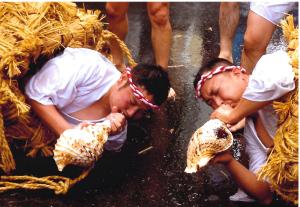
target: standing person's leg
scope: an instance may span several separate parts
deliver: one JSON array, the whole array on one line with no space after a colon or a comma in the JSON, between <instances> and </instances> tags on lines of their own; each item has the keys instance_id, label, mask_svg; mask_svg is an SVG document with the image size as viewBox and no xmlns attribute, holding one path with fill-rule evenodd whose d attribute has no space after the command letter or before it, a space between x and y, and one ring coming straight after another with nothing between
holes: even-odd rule
<instances>
[{"instance_id":1,"label":"standing person's leg","mask_svg":"<svg viewBox=\"0 0 300 207\"><path fill-rule=\"evenodd\" d=\"M232 62L233 62L232 51L232 46L234 37L239 23L240 11L240 3L238 2L220 2L219 20L220 42L220 52L218 57L226 59Z\"/></svg>"},{"instance_id":2,"label":"standing person's leg","mask_svg":"<svg viewBox=\"0 0 300 207\"><path fill-rule=\"evenodd\" d=\"M172 30L169 17L169 3L167 2L148 2L147 5L148 14L150 19L151 25L151 36L155 59L157 64L161 66L166 69L167 69L169 60L171 41Z\"/></svg>"},{"instance_id":3,"label":"standing person's leg","mask_svg":"<svg viewBox=\"0 0 300 207\"><path fill-rule=\"evenodd\" d=\"M247 26L246 31L244 37L244 48L242 52L241 61L241 66L245 68L247 72L251 74L253 69L257 62L263 54L265 54L267 46L270 40L275 29L275 25L261 16L258 15L254 12L250 10L248 15Z\"/></svg>"},{"instance_id":4,"label":"standing person's leg","mask_svg":"<svg viewBox=\"0 0 300 207\"><path fill-rule=\"evenodd\" d=\"M115 33L120 39L124 41L128 32L128 19L127 14L129 2L109 2L107 3L106 4L106 12L108 16L109 27L108 28L111 32ZM113 62L119 70L124 71L125 67L123 56L121 49L116 41L111 42L111 51L113 58Z\"/></svg>"}]
</instances>

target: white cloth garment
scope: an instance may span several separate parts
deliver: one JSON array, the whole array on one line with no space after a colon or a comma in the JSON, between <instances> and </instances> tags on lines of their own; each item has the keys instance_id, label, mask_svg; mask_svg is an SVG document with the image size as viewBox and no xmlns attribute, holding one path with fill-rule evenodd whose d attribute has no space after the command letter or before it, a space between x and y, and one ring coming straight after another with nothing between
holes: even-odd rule
<instances>
[{"instance_id":1,"label":"white cloth garment","mask_svg":"<svg viewBox=\"0 0 300 207\"><path fill-rule=\"evenodd\" d=\"M282 51L278 51L273 53L262 56L256 65L251 76L250 76L248 85L243 95L243 98L253 101L264 101L275 100L284 95L295 88L294 75L291 65L289 63L289 58L286 52ZM266 148L257 135L252 118L248 117L244 129L244 134L246 146L246 152L249 157L249 170L255 173L266 163L268 148ZM269 135L273 138L276 132L277 117L271 103L258 111L258 115L261 119L263 124ZM240 189L239 189L237 193L230 197L231 200L249 202L254 201L253 199Z\"/></svg>"},{"instance_id":2,"label":"white cloth garment","mask_svg":"<svg viewBox=\"0 0 300 207\"><path fill-rule=\"evenodd\" d=\"M277 1L259 1L251 2L250 6L250 10L254 12L260 16L271 22L276 25L278 25L283 17L296 6L296 2L290 2L279 0L275 0Z\"/></svg>"},{"instance_id":3,"label":"white cloth garment","mask_svg":"<svg viewBox=\"0 0 300 207\"><path fill-rule=\"evenodd\" d=\"M249 79L248 85L243 95L243 98L253 101L265 101L274 100L280 97L295 88L294 79L294 75L292 67L289 63L290 60L288 54L284 51L280 50L270 54L263 55L257 63Z\"/></svg>"},{"instance_id":4,"label":"white cloth garment","mask_svg":"<svg viewBox=\"0 0 300 207\"><path fill-rule=\"evenodd\" d=\"M44 105L55 105L61 114L72 124L79 124L79 123L87 120L79 120L69 115L69 114L85 108L101 98L117 81L120 78L121 74L108 59L96 51L84 48L66 48L63 53L50 60L42 67L40 71L33 76L26 85L25 92L29 98L34 100ZM110 150L119 150L125 142L127 133L127 127L120 135L110 136L107 143L105 145L105 149ZM88 120L91 122L100 122L104 119L99 120Z\"/></svg>"},{"instance_id":5,"label":"white cloth garment","mask_svg":"<svg viewBox=\"0 0 300 207\"><path fill-rule=\"evenodd\" d=\"M289 63L290 60L287 53L283 51L278 51L271 54L264 55L257 63L251 76L250 76L248 85L242 97L251 101L266 101L275 100L279 98L295 88L294 78L294 74L292 67ZM267 149L261 142L257 136L253 122L251 118L247 118L244 130L244 134L246 141L246 150L250 157L249 167L251 171L256 172L266 160ZM258 111L258 115L261 119L263 124L269 135L273 138L276 132L277 117L271 103Z\"/></svg>"}]
</instances>

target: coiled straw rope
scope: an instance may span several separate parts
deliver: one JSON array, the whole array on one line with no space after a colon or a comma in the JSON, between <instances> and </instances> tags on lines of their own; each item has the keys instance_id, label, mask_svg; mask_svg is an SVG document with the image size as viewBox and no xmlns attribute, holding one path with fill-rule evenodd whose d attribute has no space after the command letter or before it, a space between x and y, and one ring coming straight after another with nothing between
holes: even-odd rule
<instances>
[{"instance_id":1,"label":"coiled straw rope","mask_svg":"<svg viewBox=\"0 0 300 207\"><path fill-rule=\"evenodd\" d=\"M280 101L273 102L273 106L278 116L278 126L274 140L274 146L265 166L264 165L258 174L258 179L262 180L267 179L274 191L285 200L291 202L296 205L298 204L298 29L294 25L293 16L289 15L286 19L281 22L283 33L288 43L288 52L295 75L296 88Z\"/></svg>"},{"instance_id":2,"label":"coiled straw rope","mask_svg":"<svg viewBox=\"0 0 300 207\"><path fill-rule=\"evenodd\" d=\"M36 190L45 189L49 189L53 190L55 194L66 194L70 188L78 182L82 180L87 177L92 168L93 167L87 168L89 169L84 170L82 174L78 177L74 179L66 178L68 177L58 176L48 176L40 178L35 177L31 176L0 176L0 193L5 192L11 190L19 189Z\"/></svg>"},{"instance_id":3,"label":"coiled straw rope","mask_svg":"<svg viewBox=\"0 0 300 207\"><path fill-rule=\"evenodd\" d=\"M105 47L109 45L112 40L118 42L123 53L127 57L129 65L133 67L136 65L125 43L119 39L116 35L104 29L102 21L103 17L98 9L94 11L77 8L76 4L68 2L59 2L55 3L49 2L0 2L0 112L0 168L4 173L9 174L16 168L16 165L9 144L14 145L16 140L24 142L22 146L27 152L27 156L34 157L40 154L44 156L52 156L53 145L56 139L53 135L30 110L30 107L26 104L24 95L20 84L25 76L34 71L34 65L38 66L40 61L48 60L65 47L83 47L96 50L111 58ZM40 189L44 188L51 189L57 194L65 194L73 185L87 176L91 169L84 171L78 178L72 179L60 176L49 176L41 178L30 176L0 176L0 192L16 189Z\"/></svg>"}]
</instances>

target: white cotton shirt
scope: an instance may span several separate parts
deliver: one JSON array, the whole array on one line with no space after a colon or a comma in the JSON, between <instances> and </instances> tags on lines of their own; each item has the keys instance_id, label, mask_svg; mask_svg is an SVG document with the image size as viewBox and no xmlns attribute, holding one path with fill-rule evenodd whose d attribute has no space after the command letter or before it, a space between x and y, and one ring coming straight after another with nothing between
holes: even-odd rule
<instances>
[{"instance_id":1,"label":"white cotton shirt","mask_svg":"<svg viewBox=\"0 0 300 207\"><path fill-rule=\"evenodd\" d=\"M282 51L278 51L273 53L262 56L256 65L249 79L248 85L243 95L243 98L253 101L266 101L275 100L284 95L295 88L294 75L291 65L289 63L290 60L286 52ZM247 117L244 129L244 135L246 147L246 152L249 158L249 170L256 174L262 166L266 163L268 156L268 148L266 148L259 138L257 134L253 120L251 117ZM258 111L257 113L269 135L274 139L277 127L277 116L271 103ZM244 201L249 202L254 201L253 198L248 195L242 190L238 188L238 193L230 197L230 200L239 201Z\"/></svg>"},{"instance_id":2,"label":"white cotton shirt","mask_svg":"<svg viewBox=\"0 0 300 207\"><path fill-rule=\"evenodd\" d=\"M277 25L279 24L281 19L290 11L294 8L292 7L296 7L296 2L290 2L279 0L275 0L277 1L259 1L251 2L250 6L250 10L254 12L260 16L271 22L275 25Z\"/></svg>"},{"instance_id":3,"label":"white cotton shirt","mask_svg":"<svg viewBox=\"0 0 300 207\"><path fill-rule=\"evenodd\" d=\"M263 55L257 63L251 75L250 76L248 85L243 95L243 98L253 101L265 101L274 100L280 97L295 88L294 79L294 73L292 67L289 63L290 59L287 53L280 50L270 54Z\"/></svg>"},{"instance_id":4,"label":"white cotton shirt","mask_svg":"<svg viewBox=\"0 0 300 207\"><path fill-rule=\"evenodd\" d=\"M85 108L101 98L117 81L120 78L121 74L109 60L98 52L90 49L82 48L66 48L60 55L50 60L42 67L40 71L33 76L26 85L25 92L28 97L44 105L55 105L58 110L66 120L75 125L83 121L100 122L105 119L95 120L79 120L69 114ZM125 142L127 133L127 126L126 129L120 135L110 136L105 146L106 149L111 150L119 150Z\"/></svg>"},{"instance_id":5,"label":"white cotton shirt","mask_svg":"<svg viewBox=\"0 0 300 207\"><path fill-rule=\"evenodd\" d=\"M278 51L271 54L267 54L261 57L250 76L248 85L242 97L251 101L266 101L275 100L281 97L291 91L295 88L294 77L294 73L292 67L289 63L290 60L287 53L283 51ZM257 172L266 161L267 157L267 148L262 143L258 137L255 128L252 118L247 118L244 130L244 134L246 142L246 151L249 156L249 169L253 172ZM277 116L271 103L258 111L258 115L261 119L269 135L274 139L277 127Z\"/></svg>"},{"instance_id":6,"label":"white cotton shirt","mask_svg":"<svg viewBox=\"0 0 300 207\"><path fill-rule=\"evenodd\" d=\"M98 100L105 94L120 77L120 73L111 62L102 55L96 51L84 48L66 48L63 53L47 62L38 73L33 76L27 84L25 90L29 98L33 99L45 105L54 105L63 112L68 113L72 113L80 110L88 106Z\"/></svg>"}]
</instances>

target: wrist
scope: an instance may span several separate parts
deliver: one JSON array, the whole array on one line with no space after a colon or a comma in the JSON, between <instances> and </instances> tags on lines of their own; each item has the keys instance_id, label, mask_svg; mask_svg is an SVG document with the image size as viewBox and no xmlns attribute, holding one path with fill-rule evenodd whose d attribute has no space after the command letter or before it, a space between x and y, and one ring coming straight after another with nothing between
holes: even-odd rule
<instances>
[{"instance_id":1,"label":"wrist","mask_svg":"<svg viewBox=\"0 0 300 207\"><path fill-rule=\"evenodd\" d=\"M53 130L57 133L56 134L60 136L65 130L70 129L75 127L77 125L73 125L67 122L64 124L62 124L57 128Z\"/></svg>"},{"instance_id":2,"label":"wrist","mask_svg":"<svg viewBox=\"0 0 300 207\"><path fill-rule=\"evenodd\" d=\"M230 118L229 123L230 124L235 124L240 121L240 118L237 110L236 109L236 108L232 110L229 114L229 120Z\"/></svg>"},{"instance_id":3,"label":"wrist","mask_svg":"<svg viewBox=\"0 0 300 207\"><path fill-rule=\"evenodd\" d=\"M230 167L234 162L235 160L232 155L231 158L225 163L226 167Z\"/></svg>"}]
</instances>

